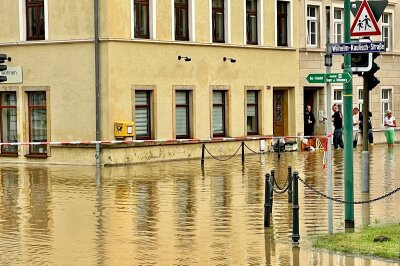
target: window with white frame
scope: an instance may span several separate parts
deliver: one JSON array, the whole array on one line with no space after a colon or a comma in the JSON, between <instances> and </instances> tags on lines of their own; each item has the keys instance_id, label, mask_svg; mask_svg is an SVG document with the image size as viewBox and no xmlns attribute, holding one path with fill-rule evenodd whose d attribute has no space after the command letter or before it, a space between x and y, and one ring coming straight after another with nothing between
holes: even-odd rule
<instances>
[{"instance_id":1,"label":"window with white frame","mask_svg":"<svg viewBox=\"0 0 400 266\"><path fill-rule=\"evenodd\" d=\"M382 26L382 38L385 43L387 52L388 51L390 51L392 46L392 25L391 21L392 17L390 13L384 13L382 16L381 24Z\"/></svg>"},{"instance_id":2,"label":"window with white frame","mask_svg":"<svg viewBox=\"0 0 400 266\"><path fill-rule=\"evenodd\" d=\"M340 43L344 41L343 38L343 9L341 8L334 8L334 17L333 21L334 27L334 42L336 43Z\"/></svg>"},{"instance_id":3,"label":"window with white frame","mask_svg":"<svg viewBox=\"0 0 400 266\"><path fill-rule=\"evenodd\" d=\"M386 88L388 89L382 89L381 94L381 123L383 124L384 119L387 110L391 110L392 108L392 89Z\"/></svg>"},{"instance_id":4,"label":"window with white frame","mask_svg":"<svg viewBox=\"0 0 400 266\"><path fill-rule=\"evenodd\" d=\"M337 105L339 111L344 111L342 110L343 102L343 92L342 88L338 89L334 89L334 92L333 97L334 95L333 103Z\"/></svg>"},{"instance_id":5,"label":"window with white frame","mask_svg":"<svg viewBox=\"0 0 400 266\"><path fill-rule=\"evenodd\" d=\"M317 47L318 45L318 41L319 35L318 37L319 25L319 8L318 6L308 5L307 8L307 46L310 47Z\"/></svg>"}]
</instances>

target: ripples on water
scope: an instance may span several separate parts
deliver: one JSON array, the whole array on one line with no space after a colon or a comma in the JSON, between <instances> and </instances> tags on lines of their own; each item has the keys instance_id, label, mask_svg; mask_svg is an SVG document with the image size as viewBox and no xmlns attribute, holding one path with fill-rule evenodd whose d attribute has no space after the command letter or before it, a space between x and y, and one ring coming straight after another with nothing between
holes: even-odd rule
<instances>
[{"instance_id":1,"label":"ripples on water","mask_svg":"<svg viewBox=\"0 0 400 266\"><path fill-rule=\"evenodd\" d=\"M275 194L271 228L263 230L264 176L266 172L275 169L279 185L284 184L289 164L310 185L323 192L327 191L326 173L322 168L322 152L296 152L282 154L279 162L275 154L247 156L243 168L239 156L223 163L208 158L202 170L199 160L161 163L97 169L90 167L3 165L0 169L0 265L211 265L393 265L379 261L334 255L308 249L309 237L327 232L327 201L300 185L300 232L302 243L300 250L291 248L292 208L287 202L287 195ZM384 146L373 146L371 162L371 198L387 193L400 186L399 169L400 149L389 150ZM354 207L356 227L371 223L394 223L400 220L397 206L400 201L400 193L376 203ZM343 159L341 150L333 151L334 173L334 197L343 198ZM368 199L360 193L361 149L357 149L354 155L354 180L355 200ZM334 203L334 231L343 231L343 205Z\"/></svg>"}]
</instances>

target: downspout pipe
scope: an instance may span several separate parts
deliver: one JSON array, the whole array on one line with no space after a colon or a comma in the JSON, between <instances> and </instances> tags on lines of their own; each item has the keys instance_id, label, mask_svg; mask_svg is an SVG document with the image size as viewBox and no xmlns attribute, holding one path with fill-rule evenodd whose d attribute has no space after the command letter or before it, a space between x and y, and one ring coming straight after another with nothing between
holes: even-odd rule
<instances>
[{"instance_id":1,"label":"downspout pipe","mask_svg":"<svg viewBox=\"0 0 400 266\"><path fill-rule=\"evenodd\" d=\"M96 141L101 141L100 126L100 69L99 46L99 13L98 0L94 0L94 28L95 60L95 88L96 110ZM96 160L96 165L98 168L101 164L100 157L100 143L96 143L96 152L95 156Z\"/></svg>"}]
</instances>

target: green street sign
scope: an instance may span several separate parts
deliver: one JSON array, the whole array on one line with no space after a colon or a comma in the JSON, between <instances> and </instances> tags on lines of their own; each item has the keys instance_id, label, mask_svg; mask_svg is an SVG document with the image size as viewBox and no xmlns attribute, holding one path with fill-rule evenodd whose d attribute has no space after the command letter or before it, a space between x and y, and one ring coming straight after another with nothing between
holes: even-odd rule
<instances>
[{"instance_id":1,"label":"green street sign","mask_svg":"<svg viewBox=\"0 0 400 266\"><path fill-rule=\"evenodd\" d=\"M309 83L325 83L325 73L320 73L316 74L309 74L306 78Z\"/></svg>"},{"instance_id":2,"label":"green street sign","mask_svg":"<svg viewBox=\"0 0 400 266\"><path fill-rule=\"evenodd\" d=\"M348 73L332 73L328 74L324 73L318 73L314 74L309 74L306 78L309 83L348 83L351 79L352 78L350 74Z\"/></svg>"}]
</instances>

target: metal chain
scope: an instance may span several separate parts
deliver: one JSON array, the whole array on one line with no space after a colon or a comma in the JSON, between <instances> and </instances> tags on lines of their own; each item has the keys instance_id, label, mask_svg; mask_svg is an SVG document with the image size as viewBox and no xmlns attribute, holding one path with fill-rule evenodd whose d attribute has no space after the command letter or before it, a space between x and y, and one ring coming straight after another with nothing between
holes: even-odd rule
<instances>
[{"instance_id":1,"label":"metal chain","mask_svg":"<svg viewBox=\"0 0 400 266\"><path fill-rule=\"evenodd\" d=\"M245 147L248 149L252 152L258 154L264 154L261 152L257 152L253 150L249 147L247 146L245 142L243 142Z\"/></svg>"},{"instance_id":2,"label":"metal chain","mask_svg":"<svg viewBox=\"0 0 400 266\"><path fill-rule=\"evenodd\" d=\"M274 192L279 193L277 194L282 194L286 192L288 190L289 186L285 187L287 188L281 189L278 187L278 189L275 189L273 185L273 183L272 185L269 179L268 182L270 186L270 188L272 188ZM274 177L274 182L272 182L276 184L275 179ZM288 183L284 184L287 185L287 184Z\"/></svg>"},{"instance_id":3,"label":"metal chain","mask_svg":"<svg viewBox=\"0 0 400 266\"><path fill-rule=\"evenodd\" d=\"M277 183L275 178L274 177L274 182L278 189L282 190L287 186L288 182L288 178L286 178L286 180L282 188L279 187L278 183Z\"/></svg>"},{"instance_id":4,"label":"metal chain","mask_svg":"<svg viewBox=\"0 0 400 266\"><path fill-rule=\"evenodd\" d=\"M211 153L206 147L205 145L204 147L207 152L212 158L217 160L220 161L226 161L231 159L237 154L241 147L241 144L239 147L233 155L228 158L222 159L218 158L211 154Z\"/></svg>"},{"instance_id":5,"label":"metal chain","mask_svg":"<svg viewBox=\"0 0 400 266\"><path fill-rule=\"evenodd\" d=\"M354 201L352 202L339 199L330 197L323 193L313 188L299 177L298 177L301 182L302 183L308 188L314 192L318 194L323 197L336 202L346 204L363 204L372 203L388 197L394 194L399 191L400 191L400 187L399 187L392 191L384 195L374 199L363 201Z\"/></svg>"}]
</instances>

